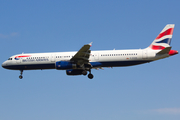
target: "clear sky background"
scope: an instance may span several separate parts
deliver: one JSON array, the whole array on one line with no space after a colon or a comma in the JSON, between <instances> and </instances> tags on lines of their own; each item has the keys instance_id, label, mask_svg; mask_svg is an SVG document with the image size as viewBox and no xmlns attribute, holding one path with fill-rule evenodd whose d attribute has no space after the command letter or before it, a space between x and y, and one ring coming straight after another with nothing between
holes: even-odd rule
<instances>
[{"instance_id":1,"label":"clear sky background","mask_svg":"<svg viewBox=\"0 0 180 120\"><path fill-rule=\"evenodd\" d=\"M84 76L67 76L65 71L51 70L42 70L24 71L22 81L19 78L20 71L7 70L0 67L0 120L121 120L180 120L180 71L179 67L180 55L176 55L171 57L150 63L130 67L106 68L103 70L92 70L95 79L91 80ZM3 62L13 55L23 53L50 52L77 51L85 44L93 42L91 50L133 49L145 48L149 46L166 24L175 24L173 38L171 44L173 49L180 51L180 9L178 0L129 0L127 1L117 0L42 0L0 0L0 62Z\"/></svg>"}]
</instances>

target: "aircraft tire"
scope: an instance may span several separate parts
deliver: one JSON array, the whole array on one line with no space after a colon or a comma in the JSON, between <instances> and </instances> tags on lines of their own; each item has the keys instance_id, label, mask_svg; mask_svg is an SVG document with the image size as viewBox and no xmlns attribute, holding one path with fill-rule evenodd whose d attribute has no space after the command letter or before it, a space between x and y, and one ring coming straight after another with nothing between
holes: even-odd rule
<instances>
[{"instance_id":1,"label":"aircraft tire","mask_svg":"<svg viewBox=\"0 0 180 120\"><path fill-rule=\"evenodd\" d=\"M88 74L88 78L91 79L93 79L94 75L93 77L93 74Z\"/></svg>"},{"instance_id":2,"label":"aircraft tire","mask_svg":"<svg viewBox=\"0 0 180 120\"><path fill-rule=\"evenodd\" d=\"M21 75L18 77L21 79L24 77Z\"/></svg>"},{"instance_id":3,"label":"aircraft tire","mask_svg":"<svg viewBox=\"0 0 180 120\"><path fill-rule=\"evenodd\" d=\"M85 76L87 75L87 71L85 70L81 73Z\"/></svg>"}]
</instances>

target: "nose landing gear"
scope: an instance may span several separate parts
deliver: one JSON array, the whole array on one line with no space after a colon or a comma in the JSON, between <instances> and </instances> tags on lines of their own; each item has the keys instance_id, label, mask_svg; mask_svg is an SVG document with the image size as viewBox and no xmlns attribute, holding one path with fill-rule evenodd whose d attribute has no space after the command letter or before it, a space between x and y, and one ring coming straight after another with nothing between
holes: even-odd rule
<instances>
[{"instance_id":1,"label":"nose landing gear","mask_svg":"<svg viewBox=\"0 0 180 120\"><path fill-rule=\"evenodd\" d=\"M20 70L20 74L19 78L22 79L23 78L22 73L23 75L23 70Z\"/></svg>"}]
</instances>

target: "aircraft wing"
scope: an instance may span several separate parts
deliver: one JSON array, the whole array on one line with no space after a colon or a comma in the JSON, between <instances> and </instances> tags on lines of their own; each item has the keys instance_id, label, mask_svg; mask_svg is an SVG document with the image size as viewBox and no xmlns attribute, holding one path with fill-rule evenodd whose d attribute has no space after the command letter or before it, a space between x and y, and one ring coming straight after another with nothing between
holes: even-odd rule
<instances>
[{"instance_id":1,"label":"aircraft wing","mask_svg":"<svg viewBox=\"0 0 180 120\"><path fill-rule=\"evenodd\" d=\"M74 61L75 62L79 65L89 64L89 59L91 51L90 48L92 44L92 43L88 44L87 44L82 47L70 60L70 61Z\"/></svg>"}]
</instances>

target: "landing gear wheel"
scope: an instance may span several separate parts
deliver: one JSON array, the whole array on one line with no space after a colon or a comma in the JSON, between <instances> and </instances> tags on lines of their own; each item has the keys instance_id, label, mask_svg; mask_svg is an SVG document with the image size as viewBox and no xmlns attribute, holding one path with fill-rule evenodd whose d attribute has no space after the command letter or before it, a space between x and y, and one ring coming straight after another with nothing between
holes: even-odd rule
<instances>
[{"instance_id":1,"label":"landing gear wheel","mask_svg":"<svg viewBox=\"0 0 180 120\"><path fill-rule=\"evenodd\" d=\"M87 75L87 71L85 70L81 73L85 76Z\"/></svg>"},{"instance_id":2,"label":"landing gear wheel","mask_svg":"<svg viewBox=\"0 0 180 120\"><path fill-rule=\"evenodd\" d=\"M23 70L20 70L20 74L19 78L22 79L23 78L22 73L23 75Z\"/></svg>"},{"instance_id":3,"label":"landing gear wheel","mask_svg":"<svg viewBox=\"0 0 180 120\"><path fill-rule=\"evenodd\" d=\"M24 77L21 75L18 77L21 79Z\"/></svg>"},{"instance_id":4,"label":"landing gear wheel","mask_svg":"<svg viewBox=\"0 0 180 120\"><path fill-rule=\"evenodd\" d=\"M88 78L91 79L93 78L93 74L89 73L91 74L88 74Z\"/></svg>"}]
</instances>

